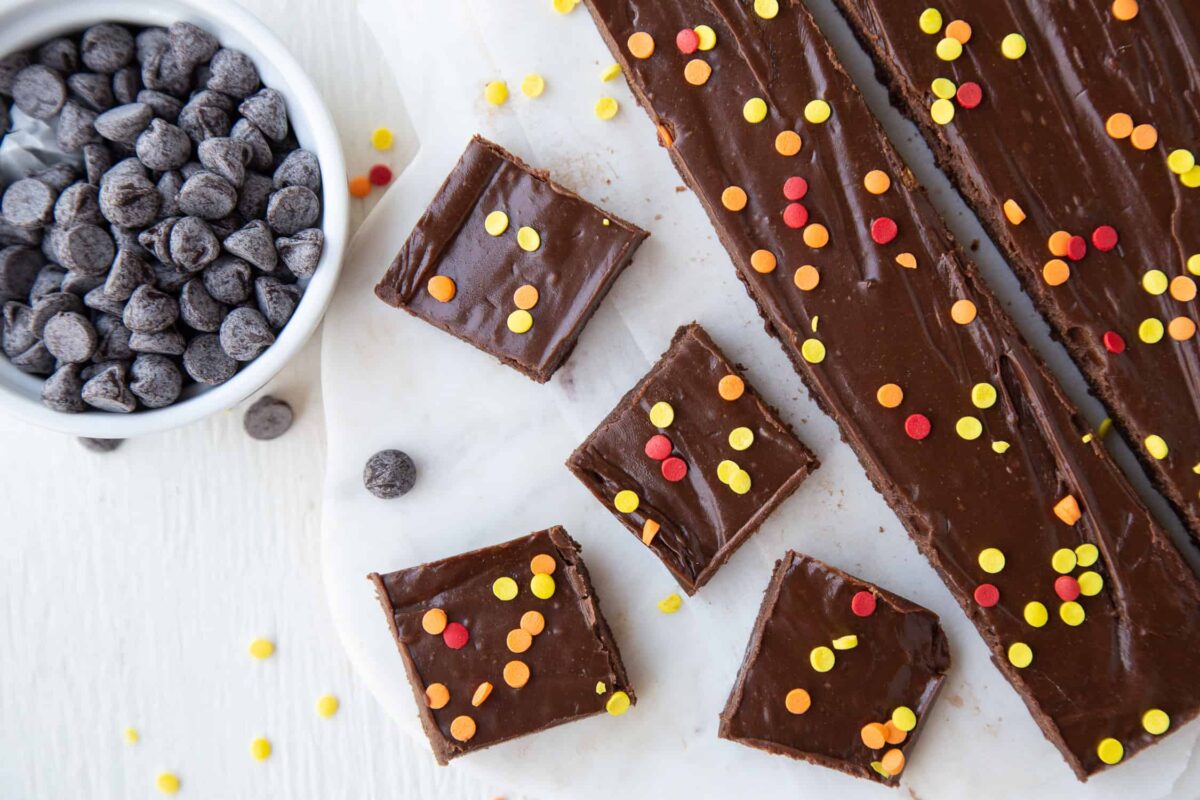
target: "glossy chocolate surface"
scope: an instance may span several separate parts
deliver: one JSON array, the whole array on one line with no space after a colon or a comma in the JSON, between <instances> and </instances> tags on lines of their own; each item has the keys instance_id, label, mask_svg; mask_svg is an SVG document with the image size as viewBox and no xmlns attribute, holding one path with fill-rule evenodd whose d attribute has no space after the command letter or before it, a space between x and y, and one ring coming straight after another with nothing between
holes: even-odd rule
<instances>
[{"instance_id":1,"label":"glossy chocolate surface","mask_svg":"<svg viewBox=\"0 0 1200 800\"><path fill-rule=\"evenodd\" d=\"M820 464L816 458L744 379L745 392L735 400L725 400L718 392L719 381L729 375L741 376L741 371L726 358L700 326L693 324L679 328L667 352L568 460L568 466L587 487L640 540L648 519L661 526L649 545L690 595L696 592L785 498ZM687 466L686 476L675 482L664 477L661 460L646 455L646 441L659 434L667 436L673 446L671 457L682 459ZM717 477L718 464L730 459L751 476L750 491L740 495ZM676 413L670 426L657 428L650 418L651 407L660 402L668 403ZM614 496L623 489L637 493L640 503L634 512L622 513L614 507ZM751 430L754 438L749 448L739 451L730 445L730 433L741 426Z\"/></svg>"},{"instance_id":2,"label":"glossy chocolate surface","mask_svg":"<svg viewBox=\"0 0 1200 800\"><path fill-rule=\"evenodd\" d=\"M1106 737L1121 741L1126 759L1158 739L1140 724L1144 711L1160 707L1176 730L1200 709L1200 583L1096 440L1082 441L1087 429L1034 352L1025 344L916 186L800 2L784 0L775 19L759 19L748 1L712 0L699 4L674 0L586 0L644 108L671 137L670 156L705 208L762 315L820 404L833 416L867 472L990 646L995 663L1023 698L1045 733L1081 779L1105 767L1096 750ZM1060 619L1052 555L1085 543L1098 547L1102 592L1079 600L1087 619L1073 628ZM830 244L817 250L782 221L784 183L792 175L807 179L810 221L828 226ZM717 34L714 49L685 56L674 47L677 31L704 24ZM631 58L625 42L636 31L649 32L658 46L650 59ZM704 86L689 85L682 73L691 58L704 58L714 71ZM798 156L784 157L773 147L778 132L796 130L804 142ZM720 194L732 183L744 188L750 203L739 213L723 208ZM898 224L899 236L884 246L869 234L873 221L886 216ZM793 282L793 270L808 263L820 269L820 285L801 292ZM1052 511L1067 493L1077 498L1083 517L1071 526ZM906 435L905 420L917 412L930 418L932 433L919 442ZM876 168L891 175L891 188L879 196L864 190L864 174ZM1001 549L1008 563L997 575L984 572L978 558L984 548ZM805 121L805 107L818 97L830 103L833 115L821 125ZM766 275L750 267L750 255L761 248L776 253L779 267ZM1027 624L1022 611L1031 600L1045 603L1051 620L1041 628ZM879 387L896 382L905 394L898 408L885 408L875 399ZM972 599L975 588L986 581L999 588L999 604L985 609ZM768 106L767 119L755 125L743 118L743 105L756 96ZM997 392L996 404L981 410L972 401L972 388L988 382ZM950 312L959 300L970 300L978 313L967 325L956 322ZM825 346L825 360L812 364L801 355L805 340L816 338ZM1016 642L1029 645L1034 659L1022 669L1005 655ZM962 417L975 417L983 432L971 441L955 433ZM912 256L915 270L896 263L904 252ZM646 128L647 148L656 132Z\"/></svg>"},{"instance_id":3,"label":"glossy chocolate surface","mask_svg":"<svg viewBox=\"0 0 1200 800\"><path fill-rule=\"evenodd\" d=\"M476 135L374 291L383 301L405 310L492 355L538 382L545 382L568 357L583 328L648 233L588 203L496 145ZM538 303L529 310L534 322L526 333L513 333L506 321L517 308L513 293L524 284L538 289ZM453 279L457 292L449 302L438 301L426 288L435 274ZM483 223L492 211L502 211L508 215L508 227L499 237L489 234ZM517 234L522 225L535 229L541 245L531 253L518 245Z\"/></svg>"}]
</instances>

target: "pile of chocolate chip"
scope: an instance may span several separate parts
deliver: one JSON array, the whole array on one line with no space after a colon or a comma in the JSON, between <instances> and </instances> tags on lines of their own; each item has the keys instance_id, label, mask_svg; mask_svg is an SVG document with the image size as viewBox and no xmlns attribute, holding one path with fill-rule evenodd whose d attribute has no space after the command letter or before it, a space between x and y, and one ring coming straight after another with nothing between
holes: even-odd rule
<instances>
[{"instance_id":1,"label":"pile of chocolate chip","mask_svg":"<svg viewBox=\"0 0 1200 800\"><path fill-rule=\"evenodd\" d=\"M2 350L16 367L45 379L42 396L46 406L65 413L92 408L119 413L174 404L188 384L219 385L264 351L290 319L319 261L324 241L320 223L321 170L315 155L299 147L290 130L285 102L278 91L263 87L255 65L244 53L225 48L209 33L188 22L136 31L108 22L0 59L0 138L24 118L51 124L63 161L0 188L0 302L3 306Z\"/></svg>"}]
</instances>

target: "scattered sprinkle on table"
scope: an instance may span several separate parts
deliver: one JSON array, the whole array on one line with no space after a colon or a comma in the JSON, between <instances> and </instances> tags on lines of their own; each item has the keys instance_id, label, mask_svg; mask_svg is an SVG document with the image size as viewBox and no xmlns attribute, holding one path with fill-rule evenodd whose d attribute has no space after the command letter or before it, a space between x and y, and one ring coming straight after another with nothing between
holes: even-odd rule
<instances>
[{"instance_id":1,"label":"scattered sprinkle on table","mask_svg":"<svg viewBox=\"0 0 1200 800\"><path fill-rule=\"evenodd\" d=\"M616 99L610 96L603 96L596 101L594 108L594 113L596 117L602 120L610 120L614 118L619 110L619 105Z\"/></svg>"},{"instance_id":2,"label":"scattered sprinkle on table","mask_svg":"<svg viewBox=\"0 0 1200 800\"><path fill-rule=\"evenodd\" d=\"M673 614L680 610L682 603L681 597L676 593L672 593L657 602L657 606L660 612L667 614Z\"/></svg>"},{"instance_id":3,"label":"scattered sprinkle on table","mask_svg":"<svg viewBox=\"0 0 1200 800\"><path fill-rule=\"evenodd\" d=\"M256 638L250 644L248 649L251 656L257 660L263 660L272 656L275 651L275 646L273 642L267 639L261 638Z\"/></svg>"},{"instance_id":4,"label":"scattered sprinkle on table","mask_svg":"<svg viewBox=\"0 0 1200 800\"><path fill-rule=\"evenodd\" d=\"M523 78L521 85L521 90L524 95L529 98L538 98L545 92L545 80L539 73L530 73Z\"/></svg>"},{"instance_id":5,"label":"scattered sprinkle on table","mask_svg":"<svg viewBox=\"0 0 1200 800\"><path fill-rule=\"evenodd\" d=\"M509 94L507 83L503 81L497 80L486 83L484 94L485 100L490 104L494 106L499 106L503 104L507 101Z\"/></svg>"},{"instance_id":6,"label":"scattered sprinkle on table","mask_svg":"<svg viewBox=\"0 0 1200 800\"><path fill-rule=\"evenodd\" d=\"M176 774L169 772L164 772L159 774L156 778L155 784L158 791L163 794L174 794L178 793L181 787L181 780Z\"/></svg>"},{"instance_id":7,"label":"scattered sprinkle on table","mask_svg":"<svg viewBox=\"0 0 1200 800\"><path fill-rule=\"evenodd\" d=\"M390 150L394 143L394 135L390 128L384 127L377 127L371 134L370 140L372 147L377 150L384 151Z\"/></svg>"},{"instance_id":8,"label":"scattered sprinkle on table","mask_svg":"<svg viewBox=\"0 0 1200 800\"><path fill-rule=\"evenodd\" d=\"M340 706L339 700L334 695L326 694L319 697L316 704L316 710L318 715L323 718L330 718L336 715Z\"/></svg>"},{"instance_id":9,"label":"scattered sprinkle on table","mask_svg":"<svg viewBox=\"0 0 1200 800\"><path fill-rule=\"evenodd\" d=\"M272 746L269 740L264 737L259 737L252 740L250 747L250 752L253 758L258 761L264 761L268 759L272 753Z\"/></svg>"}]
</instances>

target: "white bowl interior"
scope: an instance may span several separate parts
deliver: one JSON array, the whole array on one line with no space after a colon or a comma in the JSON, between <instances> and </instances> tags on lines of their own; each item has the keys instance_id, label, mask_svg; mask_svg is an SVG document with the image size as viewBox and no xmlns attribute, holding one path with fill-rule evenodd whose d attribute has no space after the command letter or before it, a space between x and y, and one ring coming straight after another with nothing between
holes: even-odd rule
<instances>
[{"instance_id":1,"label":"white bowl interior","mask_svg":"<svg viewBox=\"0 0 1200 800\"><path fill-rule=\"evenodd\" d=\"M325 240L321 261L289 323L277 336L275 344L245 366L229 381L217 387L194 388L179 402L166 408L121 414L93 411L73 415L55 412L41 404L42 379L22 373L0 354L0 409L38 425L76 435L100 438L124 438L179 427L237 404L265 385L304 344L316 329L333 295L347 242L349 205L344 160L336 129L320 95L289 52L256 17L228 0L51 0L33 0L0 14L0 55L33 46L57 35L74 32L101 21L114 21L143 26L166 25L179 20L191 22L213 33L223 45L245 52L255 63L265 85L278 90L286 99L291 126L301 146L317 154L322 170L322 224Z\"/></svg>"}]
</instances>

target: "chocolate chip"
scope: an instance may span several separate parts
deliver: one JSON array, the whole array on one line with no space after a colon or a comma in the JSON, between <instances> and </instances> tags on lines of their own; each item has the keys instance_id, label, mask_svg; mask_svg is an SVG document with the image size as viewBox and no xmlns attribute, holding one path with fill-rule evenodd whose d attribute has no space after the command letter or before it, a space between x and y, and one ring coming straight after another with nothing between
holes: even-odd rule
<instances>
[{"instance_id":1,"label":"chocolate chip","mask_svg":"<svg viewBox=\"0 0 1200 800\"><path fill-rule=\"evenodd\" d=\"M56 359L42 342L38 342L24 352L12 358L11 363L23 372L39 376L48 376L54 371L56 364Z\"/></svg>"},{"instance_id":2,"label":"chocolate chip","mask_svg":"<svg viewBox=\"0 0 1200 800\"><path fill-rule=\"evenodd\" d=\"M108 169L100 181L101 189L107 183L134 177L148 179L148 172L143 164L135 157L123 158Z\"/></svg>"},{"instance_id":3,"label":"chocolate chip","mask_svg":"<svg viewBox=\"0 0 1200 800\"><path fill-rule=\"evenodd\" d=\"M52 188L41 181L31 178L24 178L13 183L5 191L0 202L0 212L8 222L18 227L27 228L46 226L51 220L56 196Z\"/></svg>"},{"instance_id":4,"label":"chocolate chip","mask_svg":"<svg viewBox=\"0 0 1200 800\"><path fill-rule=\"evenodd\" d=\"M198 156L205 169L222 177L236 188L243 184L246 172L245 165L249 157L249 146L240 140L224 137L214 137L201 142L197 149Z\"/></svg>"},{"instance_id":5,"label":"chocolate chip","mask_svg":"<svg viewBox=\"0 0 1200 800\"><path fill-rule=\"evenodd\" d=\"M228 181L211 172L201 171L187 179L181 189L178 197L180 209L186 214L208 220L215 220L226 216L233 211L237 203L237 194L235 189Z\"/></svg>"},{"instance_id":6,"label":"chocolate chip","mask_svg":"<svg viewBox=\"0 0 1200 800\"><path fill-rule=\"evenodd\" d=\"M244 219L260 219L265 216L270 196L273 190L271 179L263 175L253 172L248 172L239 192L237 211Z\"/></svg>"},{"instance_id":7,"label":"chocolate chip","mask_svg":"<svg viewBox=\"0 0 1200 800\"><path fill-rule=\"evenodd\" d=\"M225 239L223 244L226 251L243 259L264 272L273 272L277 263L277 256L270 230L262 220L254 220Z\"/></svg>"},{"instance_id":8,"label":"chocolate chip","mask_svg":"<svg viewBox=\"0 0 1200 800\"><path fill-rule=\"evenodd\" d=\"M105 366L84 384L82 390L82 398L87 404L99 409L115 413L129 413L137 409L137 400L128 387L125 371L117 361Z\"/></svg>"},{"instance_id":9,"label":"chocolate chip","mask_svg":"<svg viewBox=\"0 0 1200 800\"><path fill-rule=\"evenodd\" d=\"M0 95L11 97L16 76L20 71L32 63L31 55L26 52L16 52L0 58Z\"/></svg>"},{"instance_id":10,"label":"chocolate chip","mask_svg":"<svg viewBox=\"0 0 1200 800\"><path fill-rule=\"evenodd\" d=\"M195 381L208 385L218 385L228 380L235 374L238 368L237 362L224 352L217 336L213 334L201 334L190 341L183 356L183 363L186 371Z\"/></svg>"},{"instance_id":11,"label":"chocolate chip","mask_svg":"<svg viewBox=\"0 0 1200 800\"><path fill-rule=\"evenodd\" d=\"M167 217L142 231L138 235L138 244L152 254L162 263L174 266L171 261L170 248L170 236L173 228L180 218L176 217Z\"/></svg>"},{"instance_id":12,"label":"chocolate chip","mask_svg":"<svg viewBox=\"0 0 1200 800\"><path fill-rule=\"evenodd\" d=\"M114 73L112 81L114 99L119 104L132 104L137 102L137 96L143 88L141 72L138 68L130 66L121 69Z\"/></svg>"},{"instance_id":13,"label":"chocolate chip","mask_svg":"<svg viewBox=\"0 0 1200 800\"><path fill-rule=\"evenodd\" d=\"M132 351L140 353L152 353L173 356L179 356L184 354L188 344L184 337L175 327L166 330L153 333L141 333L131 332L129 339L129 346Z\"/></svg>"},{"instance_id":14,"label":"chocolate chip","mask_svg":"<svg viewBox=\"0 0 1200 800\"><path fill-rule=\"evenodd\" d=\"M181 63L169 47L158 48L154 47L146 50L144 59L139 57L141 66L140 79L145 88L170 94L177 97L184 97L190 88L191 78L191 68Z\"/></svg>"},{"instance_id":15,"label":"chocolate chip","mask_svg":"<svg viewBox=\"0 0 1200 800\"><path fill-rule=\"evenodd\" d=\"M242 221L234 212L224 217L214 220L209 221L209 225L213 232L221 242L228 237L241 227Z\"/></svg>"},{"instance_id":16,"label":"chocolate chip","mask_svg":"<svg viewBox=\"0 0 1200 800\"><path fill-rule=\"evenodd\" d=\"M156 262L151 265L155 276L154 284L160 289L167 292L177 292L189 280L193 277L192 273L187 272L176 266L160 262Z\"/></svg>"},{"instance_id":17,"label":"chocolate chip","mask_svg":"<svg viewBox=\"0 0 1200 800\"><path fill-rule=\"evenodd\" d=\"M71 98L85 108L94 112L101 112L113 107L116 103L112 90L111 76L88 72L81 72L67 76L66 82Z\"/></svg>"},{"instance_id":18,"label":"chocolate chip","mask_svg":"<svg viewBox=\"0 0 1200 800\"><path fill-rule=\"evenodd\" d=\"M67 152L75 152L81 149L84 145L100 141L100 137L94 126L97 116L96 112L89 110L74 102L68 101L59 115L56 131L56 141L60 149Z\"/></svg>"},{"instance_id":19,"label":"chocolate chip","mask_svg":"<svg viewBox=\"0 0 1200 800\"><path fill-rule=\"evenodd\" d=\"M277 238L275 242L279 257L287 268L299 279L310 278L315 272L320 261L323 249L324 239L322 230L318 228L309 228L298 232L294 236Z\"/></svg>"},{"instance_id":20,"label":"chocolate chip","mask_svg":"<svg viewBox=\"0 0 1200 800\"><path fill-rule=\"evenodd\" d=\"M107 146L101 143L87 144L82 147L86 181L90 184L98 186L103 176L111 167L113 163L112 155Z\"/></svg>"},{"instance_id":21,"label":"chocolate chip","mask_svg":"<svg viewBox=\"0 0 1200 800\"><path fill-rule=\"evenodd\" d=\"M211 72L206 84L208 88L239 98L243 98L258 90L261 85L259 74L252 60L242 52L226 48L218 50L213 56L209 65Z\"/></svg>"},{"instance_id":22,"label":"chocolate chip","mask_svg":"<svg viewBox=\"0 0 1200 800\"><path fill-rule=\"evenodd\" d=\"M293 424L294 416L292 409L287 402L268 395L261 398L249 407L244 414L243 423L244 430L252 438L263 441L276 439L288 431Z\"/></svg>"},{"instance_id":23,"label":"chocolate chip","mask_svg":"<svg viewBox=\"0 0 1200 800\"><path fill-rule=\"evenodd\" d=\"M147 128L137 137L135 149L139 160L148 168L159 172L178 169L188 162L191 155L192 142L186 133L179 127L158 118L152 120Z\"/></svg>"},{"instance_id":24,"label":"chocolate chip","mask_svg":"<svg viewBox=\"0 0 1200 800\"><path fill-rule=\"evenodd\" d=\"M172 24L168 30L168 39L171 51L179 58L180 62L187 65L191 68L210 60L220 47L219 41L210 33L191 23L180 21Z\"/></svg>"},{"instance_id":25,"label":"chocolate chip","mask_svg":"<svg viewBox=\"0 0 1200 800\"><path fill-rule=\"evenodd\" d=\"M303 186L314 192L319 192L321 184L321 173L319 163L315 155L309 151L302 149L297 149L288 154L280 163L273 176L273 188L278 189L290 186Z\"/></svg>"},{"instance_id":26,"label":"chocolate chip","mask_svg":"<svg viewBox=\"0 0 1200 800\"><path fill-rule=\"evenodd\" d=\"M169 48L170 42L168 30L162 27L147 27L139 32L135 38L136 58L139 63L146 63L152 56L161 54Z\"/></svg>"},{"instance_id":27,"label":"chocolate chip","mask_svg":"<svg viewBox=\"0 0 1200 800\"><path fill-rule=\"evenodd\" d=\"M14 301L9 301L4 304L2 311L2 328L0 328L0 345L6 355L12 358L22 353L38 341L38 336L34 333L32 325L33 315L32 309L25 304Z\"/></svg>"},{"instance_id":28,"label":"chocolate chip","mask_svg":"<svg viewBox=\"0 0 1200 800\"><path fill-rule=\"evenodd\" d=\"M59 230L63 232L56 239L56 262L72 271L89 275L105 275L112 263L115 256L115 246L111 236L106 230L96 225L84 223L78 223Z\"/></svg>"},{"instance_id":29,"label":"chocolate chip","mask_svg":"<svg viewBox=\"0 0 1200 800\"><path fill-rule=\"evenodd\" d=\"M27 297L44 263L40 254L31 248L15 245L0 250L0 302L10 299Z\"/></svg>"},{"instance_id":30,"label":"chocolate chip","mask_svg":"<svg viewBox=\"0 0 1200 800\"><path fill-rule=\"evenodd\" d=\"M131 345L132 334L117 317L110 314L100 314L95 320L94 325L100 338L96 353L93 358L100 361L117 360L126 360L134 358L136 354Z\"/></svg>"},{"instance_id":31,"label":"chocolate chip","mask_svg":"<svg viewBox=\"0 0 1200 800\"><path fill-rule=\"evenodd\" d=\"M44 325L43 341L49 351L62 363L81 363L90 359L95 352L98 344L97 332L87 317L75 312L64 312L53 315Z\"/></svg>"},{"instance_id":32,"label":"chocolate chip","mask_svg":"<svg viewBox=\"0 0 1200 800\"><path fill-rule=\"evenodd\" d=\"M49 264L44 266L38 272L28 293L29 301L34 304L43 297L49 294L62 291L63 280L67 271L56 265Z\"/></svg>"},{"instance_id":33,"label":"chocolate chip","mask_svg":"<svg viewBox=\"0 0 1200 800\"><path fill-rule=\"evenodd\" d=\"M172 360L162 355L154 354L141 354L134 360L130 369L131 380L129 387L132 393L148 408L160 408L173 404L179 397L182 387L182 375Z\"/></svg>"},{"instance_id":34,"label":"chocolate chip","mask_svg":"<svg viewBox=\"0 0 1200 800\"><path fill-rule=\"evenodd\" d=\"M129 64L133 59L135 52L135 41L129 30L120 25L112 23L101 23L85 30L81 38L80 50L81 60L88 69L102 73L113 73Z\"/></svg>"},{"instance_id":35,"label":"chocolate chip","mask_svg":"<svg viewBox=\"0 0 1200 800\"><path fill-rule=\"evenodd\" d=\"M86 275L71 271L65 274L61 287L62 291L69 292L82 296L103 285L105 278L101 275ZM86 296L84 300L86 306L87 302Z\"/></svg>"},{"instance_id":36,"label":"chocolate chip","mask_svg":"<svg viewBox=\"0 0 1200 800\"><path fill-rule=\"evenodd\" d=\"M41 64L34 64L24 68L17 74L13 84L13 97L16 107L29 116L37 119L46 120L51 118L61 110L67 100L67 87L62 77L55 71Z\"/></svg>"},{"instance_id":37,"label":"chocolate chip","mask_svg":"<svg viewBox=\"0 0 1200 800\"><path fill-rule=\"evenodd\" d=\"M178 194L184 182L183 174L178 169L162 173L156 186L160 195L160 214L167 216L180 216L178 205Z\"/></svg>"},{"instance_id":38,"label":"chocolate chip","mask_svg":"<svg viewBox=\"0 0 1200 800\"><path fill-rule=\"evenodd\" d=\"M302 186L289 186L273 193L268 204L267 221L271 228L278 233L288 235L313 226L320 216L320 203L314 191Z\"/></svg>"},{"instance_id":39,"label":"chocolate chip","mask_svg":"<svg viewBox=\"0 0 1200 800\"><path fill-rule=\"evenodd\" d=\"M233 309L221 323L219 335L221 347L229 356L239 361L251 361L274 342L275 338L265 317L257 310L247 307Z\"/></svg>"},{"instance_id":40,"label":"chocolate chip","mask_svg":"<svg viewBox=\"0 0 1200 800\"><path fill-rule=\"evenodd\" d=\"M169 243L171 262L185 271L194 272L201 270L215 259L220 254L221 244L206 222L198 217L188 216L178 220L171 231Z\"/></svg>"},{"instance_id":41,"label":"chocolate chip","mask_svg":"<svg viewBox=\"0 0 1200 800\"><path fill-rule=\"evenodd\" d=\"M95 128L105 139L125 144L133 145L147 128L153 118L153 111L149 105L133 102L103 112L95 120Z\"/></svg>"},{"instance_id":42,"label":"chocolate chip","mask_svg":"<svg viewBox=\"0 0 1200 800\"><path fill-rule=\"evenodd\" d=\"M100 205L103 216L112 223L127 228L141 228L153 223L158 215L161 201L156 186L145 177L140 175L121 175L114 178L112 174L119 166L112 169L101 183L100 190Z\"/></svg>"},{"instance_id":43,"label":"chocolate chip","mask_svg":"<svg viewBox=\"0 0 1200 800\"><path fill-rule=\"evenodd\" d=\"M117 252L103 287L104 294L109 298L123 303L130 297L136 288L143 284L153 284L155 280L154 272L144 258L135 251L123 247Z\"/></svg>"},{"instance_id":44,"label":"chocolate chip","mask_svg":"<svg viewBox=\"0 0 1200 800\"><path fill-rule=\"evenodd\" d=\"M99 224L104 221L99 206L99 193L97 187L85 182L77 182L68 187L59 196L53 210L54 222L60 226L67 226L78 223Z\"/></svg>"},{"instance_id":45,"label":"chocolate chip","mask_svg":"<svg viewBox=\"0 0 1200 800\"><path fill-rule=\"evenodd\" d=\"M276 90L269 88L264 88L244 100L238 107L239 113L253 124L267 139L275 141L283 140L288 134L288 127L286 105L282 95Z\"/></svg>"},{"instance_id":46,"label":"chocolate chip","mask_svg":"<svg viewBox=\"0 0 1200 800\"><path fill-rule=\"evenodd\" d=\"M219 105L202 102L203 97L198 96L187 103L179 112L177 123L197 145L210 138L227 136L231 131L232 122L230 113Z\"/></svg>"},{"instance_id":47,"label":"chocolate chip","mask_svg":"<svg viewBox=\"0 0 1200 800\"><path fill-rule=\"evenodd\" d=\"M49 293L33 304L30 322L33 334L39 339L43 337L46 324L54 315L64 312L74 312L82 315L85 311L85 307L78 295L63 292Z\"/></svg>"},{"instance_id":48,"label":"chocolate chip","mask_svg":"<svg viewBox=\"0 0 1200 800\"><path fill-rule=\"evenodd\" d=\"M59 367L43 384L41 396L44 404L53 410L63 413L79 413L86 409L81 395L83 383L80 376L80 366L72 364L68 364Z\"/></svg>"},{"instance_id":49,"label":"chocolate chip","mask_svg":"<svg viewBox=\"0 0 1200 800\"><path fill-rule=\"evenodd\" d=\"M173 324L178 317L179 309L176 299L151 286L144 285L137 288L126 303L122 317L124 323L131 331L143 333L152 333L164 330Z\"/></svg>"},{"instance_id":50,"label":"chocolate chip","mask_svg":"<svg viewBox=\"0 0 1200 800\"><path fill-rule=\"evenodd\" d=\"M77 442L85 449L91 452L103 454L115 451L123 444L124 440L120 439L106 439L86 437L78 437Z\"/></svg>"},{"instance_id":51,"label":"chocolate chip","mask_svg":"<svg viewBox=\"0 0 1200 800\"><path fill-rule=\"evenodd\" d=\"M166 93L149 89L143 89L137 95L136 102L143 103L151 108L156 118L160 118L167 122L174 124L177 120L183 104L180 100Z\"/></svg>"},{"instance_id":52,"label":"chocolate chip","mask_svg":"<svg viewBox=\"0 0 1200 800\"><path fill-rule=\"evenodd\" d=\"M277 330L282 329L292 317L303 293L299 286L281 283L276 277L259 277L255 283L255 293L258 306L263 315L273 328Z\"/></svg>"},{"instance_id":53,"label":"chocolate chip","mask_svg":"<svg viewBox=\"0 0 1200 800\"><path fill-rule=\"evenodd\" d=\"M212 297L206 289L202 278L195 278L183 286L179 299L180 314L182 321L194 330L213 333L218 331L226 314L226 307Z\"/></svg>"},{"instance_id":54,"label":"chocolate chip","mask_svg":"<svg viewBox=\"0 0 1200 800\"><path fill-rule=\"evenodd\" d=\"M261 171L272 169L274 157L270 145L260 130L247 120L242 118L235 123L230 133L230 137L246 143L250 149L249 168Z\"/></svg>"},{"instance_id":55,"label":"chocolate chip","mask_svg":"<svg viewBox=\"0 0 1200 800\"><path fill-rule=\"evenodd\" d=\"M0 248L12 246L22 246L30 248L37 248L42 238L42 230L38 228L21 228L11 224L0 215Z\"/></svg>"},{"instance_id":56,"label":"chocolate chip","mask_svg":"<svg viewBox=\"0 0 1200 800\"><path fill-rule=\"evenodd\" d=\"M37 49L37 60L42 65L63 74L69 74L79 70L79 51L74 41L65 37L57 37L46 42Z\"/></svg>"},{"instance_id":57,"label":"chocolate chip","mask_svg":"<svg viewBox=\"0 0 1200 800\"><path fill-rule=\"evenodd\" d=\"M250 297L252 272L250 265L241 259L231 255L222 255L205 270L202 277L205 288L214 299L228 305L236 305L244 302Z\"/></svg>"},{"instance_id":58,"label":"chocolate chip","mask_svg":"<svg viewBox=\"0 0 1200 800\"><path fill-rule=\"evenodd\" d=\"M414 487L416 479L416 467L411 458L402 451L392 449L378 452L369 458L364 468L363 479L364 485L371 494L382 499L395 499L407 493Z\"/></svg>"},{"instance_id":59,"label":"chocolate chip","mask_svg":"<svg viewBox=\"0 0 1200 800\"><path fill-rule=\"evenodd\" d=\"M63 162L33 173L30 177L40 181L51 187L56 195L78 180L78 176L74 168L70 164Z\"/></svg>"}]
</instances>

